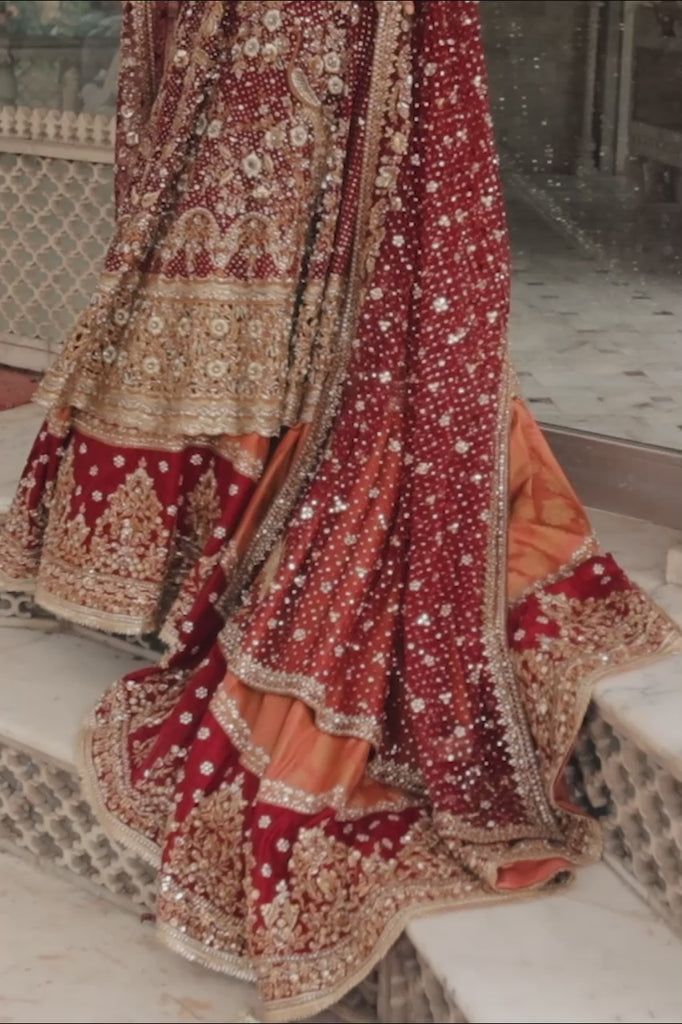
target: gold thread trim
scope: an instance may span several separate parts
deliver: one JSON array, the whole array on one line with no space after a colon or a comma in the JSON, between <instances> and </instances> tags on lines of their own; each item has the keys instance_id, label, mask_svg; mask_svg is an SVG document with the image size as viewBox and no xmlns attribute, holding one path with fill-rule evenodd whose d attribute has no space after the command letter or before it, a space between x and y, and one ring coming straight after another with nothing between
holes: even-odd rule
<instances>
[{"instance_id":1,"label":"gold thread trim","mask_svg":"<svg viewBox=\"0 0 682 1024\"><path fill-rule=\"evenodd\" d=\"M271 762L271 757L265 750L252 742L249 727L242 717L236 700L221 687L211 702L210 711L233 745L238 750L241 764L260 779L258 800L284 808L310 814L329 808L335 811L339 820L346 821L354 820L368 814L403 810L410 807L423 805L424 801L411 795L358 807L348 807L349 792L346 787L339 785L319 793L312 793L281 780L264 777Z\"/></svg>"},{"instance_id":2,"label":"gold thread trim","mask_svg":"<svg viewBox=\"0 0 682 1024\"><path fill-rule=\"evenodd\" d=\"M76 764L86 798L91 805L105 833L112 839L143 859L148 864L159 871L161 867L162 849L147 837L142 835L123 823L110 812L102 796L96 770L94 766L93 739L94 731L98 728L95 711L90 709L84 720L78 736L76 750Z\"/></svg>"},{"instance_id":3,"label":"gold thread trim","mask_svg":"<svg viewBox=\"0 0 682 1024\"><path fill-rule=\"evenodd\" d=\"M254 969L249 966L249 961L245 958L240 958L208 949L164 921L158 923L156 927L159 940L165 946L186 959L197 962L204 966L217 972L229 975L239 980L254 983L257 977Z\"/></svg>"},{"instance_id":4,"label":"gold thread trim","mask_svg":"<svg viewBox=\"0 0 682 1024\"><path fill-rule=\"evenodd\" d=\"M146 432L138 429L104 421L88 412L79 412L74 415L74 427L88 436L103 443L135 448L153 449L173 453L181 452L188 448L208 448L215 454L230 462L236 471L252 480L259 480L264 468L264 461L244 450L237 438L229 436L182 435L172 436L158 432Z\"/></svg>"},{"instance_id":5,"label":"gold thread trim","mask_svg":"<svg viewBox=\"0 0 682 1024\"><path fill-rule=\"evenodd\" d=\"M516 608L531 595L540 591L551 585L569 577L575 570L579 564L601 551L598 540L594 534L590 534L573 553L568 561L555 572L536 580L521 591L508 606L510 610Z\"/></svg>"},{"instance_id":6,"label":"gold thread trim","mask_svg":"<svg viewBox=\"0 0 682 1024\"><path fill-rule=\"evenodd\" d=\"M379 721L371 716L351 715L334 711L325 705L326 688L314 677L275 670L261 664L239 648L241 638L235 622L228 622L219 636L218 641L231 672L250 687L262 692L283 694L300 700L315 712L315 721L323 731L333 735L352 736L378 747L381 736L381 727Z\"/></svg>"},{"instance_id":7,"label":"gold thread trim","mask_svg":"<svg viewBox=\"0 0 682 1024\"><path fill-rule=\"evenodd\" d=\"M532 820L538 816L551 838L559 838L560 830L546 793L520 696L507 642L507 576L509 443L511 411L511 385L508 362L505 356L498 396L498 417L495 444L494 464L498 470L492 482L491 520L484 592L484 641L490 661L491 674L500 716L505 725L505 738L510 748L510 762L514 775L516 791L523 801ZM533 835L533 825L529 823L527 833Z\"/></svg>"},{"instance_id":8,"label":"gold thread trim","mask_svg":"<svg viewBox=\"0 0 682 1024\"><path fill-rule=\"evenodd\" d=\"M292 278L288 279L243 281L238 279L206 278L192 280L169 278L159 274L149 272L140 276L147 296L168 299L190 299L197 302L206 301L228 302L232 300L240 300L250 299L265 303L270 301L277 305L290 298L292 286L297 282ZM308 287L318 293L330 285L340 285L344 279L340 275L330 274L327 282L317 281L309 282ZM113 291L119 279L119 274L110 272L103 272L101 279L103 290Z\"/></svg>"},{"instance_id":9,"label":"gold thread trim","mask_svg":"<svg viewBox=\"0 0 682 1024\"><path fill-rule=\"evenodd\" d=\"M111 416L112 420L126 420L144 430L153 423L157 430L160 423L176 433L182 433L187 437L221 434L239 437L253 432L265 437L276 437L283 427L293 427L302 421L307 422L307 409L301 415L283 416L274 408L270 411L254 410L245 413L243 403L236 401L230 402L223 398L184 398L181 406L168 410L167 404L160 399L155 401L147 397L137 399L122 392L112 390L106 393L106 400L100 396L98 411L101 417ZM42 392L32 400L48 410L54 402L50 395ZM79 407L88 399L75 390L70 399L70 405Z\"/></svg>"},{"instance_id":10,"label":"gold thread trim","mask_svg":"<svg viewBox=\"0 0 682 1024\"><path fill-rule=\"evenodd\" d=\"M67 601L55 596L38 582L34 594L34 600L37 605L54 615L90 629L130 636L141 636L154 631L157 624L152 619L139 617L112 614ZM130 581L135 584L140 581Z\"/></svg>"},{"instance_id":11,"label":"gold thread trim","mask_svg":"<svg viewBox=\"0 0 682 1024\"><path fill-rule=\"evenodd\" d=\"M259 776L265 772L270 762L270 757L266 751L251 740L251 732L240 713L236 700L227 693L221 684L210 703L209 710L230 741L240 753L240 759L244 766Z\"/></svg>"}]
</instances>

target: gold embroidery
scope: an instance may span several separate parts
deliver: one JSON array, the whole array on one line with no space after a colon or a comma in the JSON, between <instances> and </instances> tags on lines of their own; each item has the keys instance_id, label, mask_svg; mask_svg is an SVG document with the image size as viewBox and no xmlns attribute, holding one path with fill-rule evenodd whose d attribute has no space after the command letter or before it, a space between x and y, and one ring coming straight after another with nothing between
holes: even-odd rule
<instances>
[{"instance_id":1,"label":"gold embroidery","mask_svg":"<svg viewBox=\"0 0 682 1024\"><path fill-rule=\"evenodd\" d=\"M508 609L506 595L508 524L508 469L511 402L511 380L506 355L499 377L493 471L490 478L489 517L485 579L482 596L483 631L488 671L493 682L498 711L503 725L515 790L525 809L530 828L548 829L553 836L559 832L556 819L544 787L514 670L507 640Z\"/></svg>"},{"instance_id":2,"label":"gold embroidery","mask_svg":"<svg viewBox=\"0 0 682 1024\"><path fill-rule=\"evenodd\" d=\"M265 803L285 808L304 814L316 814L326 810L333 810L337 821L350 822L365 818L369 815L384 812L398 812L407 808L423 806L424 802L405 795L378 801L369 806L353 806L348 804L348 790L340 785L319 793L311 793L280 780L266 778L261 781L259 789L259 800Z\"/></svg>"},{"instance_id":3,"label":"gold embroidery","mask_svg":"<svg viewBox=\"0 0 682 1024\"><path fill-rule=\"evenodd\" d=\"M7 586L28 585L35 579L38 571L43 535L54 497L54 481L48 481L42 484L40 498L35 508L31 508L31 496L37 484L36 467L39 456L33 461L31 468L26 470L20 480L7 516L0 524L0 583Z\"/></svg>"},{"instance_id":4,"label":"gold embroidery","mask_svg":"<svg viewBox=\"0 0 682 1024\"><path fill-rule=\"evenodd\" d=\"M35 589L36 601L50 611L91 627L119 633L135 634L157 630L168 608L177 600L173 613L185 616L218 564L227 574L235 562L235 546L226 539L209 558L200 554L220 518L223 498L219 482L217 459L225 459L239 472L255 480L262 473L263 461L248 450L253 439L224 437L214 439L150 436L131 428L112 428L95 416L76 414L66 447L53 450L53 435L45 429L37 441L45 443L23 474L0 536L0 577L5 588ZM142 453L157 446L161 452L187 453L188 460L209 463L194 485L175 479L165 507L156 489L170 464ZM110 492L106 488L108 459L117 467L129 467L125 480ZM89 437L107 446L94 454L87 454ZM60 416L58 438L68 433ZM195 449L208 448L206 456Z\"/></svg>"},{"instance_id":5,"label":"gold embroidery","mask_svg":"<svg viewBox=\"0 0 682 1024\"><path fill-rule=\"evenodd\" d=\"M193 543L199 551L203 548L219 518L221 508L221 504L218 493L218 485L214 470L211 465L200 478L190 494L187 503L190 534Z\"/></svg>"},{"instance_id":6,"label":"gold embroidery","mask_svg":"<svg viewBox=\"0 0 682 1024\"><path fill-rule=\"evenodd\" d=\"M556 572L535 581L523 589L513 600L511 607L517 607L532 594L541 591L553 583L557 582L571 575L579 564L599 552L599 544L597 539L593 534L583 540L573 553L568 561Z\"/></svg>"},{"instance_id":7,"label":"gold embroidery","mask_svg":"<svg viewBox=\"0 0 682 1024\"><path fill-rule=\"evenodd\" d=\"M172 566L169 572L169 579L173 580L174 585L168 588L174 597L159 633L159 638L167 648L167 656L171 656L187 648L191 635L183 631L183 625L193 629L191 614L195 603L216 568L223 560L224 552L219 549L211 555L197 555L197 548L190 542L176 548ZM230 542L226 547L231 548L234 542Z\"/></svg>"},{"instance_id":8,"label":"gold embroidery","mask_svg":"<svg viewBox=\"0 0 682 1024\"><path fill-rule=\"evenodd\" d=\"M75 465L75 454L73 442L68 447L60 468L55 489L52 508L45 533L44 546L48 551L51 546L60 550L64 557L79 559L89 533L82 511L74 515L72 509L72 503L76 490L74 469Z\"/></svg>"},{"instance_id":9,"label":"gold embroidery","mask_svg":"<svg viewBox=\"0 0 682 1024\"><path fill-rule=\"evenodd\" d=\"M184 623L191 623L191 611L205 584L222 558L224 553L219 546L210 556L202 553L219 519L221 504L215 472L211 465L201 476L187 498L187 516L182 535L177 535L167 574L166 593L174 596L160 633L160 639L174 652L185 649L187 636L183 637L182 628ZM231 540L227 546L233 545Z\"/></svg>"},{"instance_id":10,"label":"gold embroidery","mask_svg":"<svg viewBox=\"0 0 682 1024\"><path fill-rule=\"evenodd\" d=\"M108 497L93 529L87 524L83 507L76 504L78 492L74 476L75 449L72 443L59 474L52 510L45 534L36 598L47 609L93 626L128 633L154 628L170 540L170 532L163 522L163 510L144 459Z\"/></svg>"},{"instance_id":11,"label":"gold embroidery","mask_svg":"<svg viewBox=\"0 0 682 1024\"><path fill-rule=\"evenodd\" d=\"M353 826L359 837L345 841L330 834L324 824L296 828L288 823L281 836L287 851L285 872L270 889L268 879L277 870L264 858L266 848L246 831L248 805L243 794L243 778L239 777L201 801L179 830L162 877L159 910L163 938L175 948L192 952L201 963L242 977L257 978L270 1020L308 1016L327 1006L365 976L401 932L408 920L421 912L474 901L481 902L495 898L474 857L470 868L452 858L425 817L390 839L372 835L371 829ZM519 859L538 853L537 844L518 844ZM273 861L278 857L273 837Z\"/></svg>"},{"instance_id":12,"label":"gold embroidery","mask_svg":"<svg viewBox=\"0 0 682 1024\"><path fill-rule=\"evenodd\" d=\"M351 342L368 280L368 267L378 242L387 210L385 188L394 193L397 183L397 173L388 185L376 180L388 126L407 117L407 111L398 105L399 92L394 87L397 75L410 59L410 26L398 4L377 3L375 39L371 62L367 120L361 153L360 190L350 262L349 278L338 314L339 325L328 373L324 401L319 400L310 417L312 427L296 465L278 494L221 599L220 608L225 619L237 607L240 596L260 564L277 541L308 479L322 452L339 405L351 348ZM330 314L328 305L321 313L321 323Z\"/></svg>"},{"instance_id":13,"label":"gold embroidery","mask_svg":"<svg viewBox=\"0 0 682 1024\"><path fill-rule=\"evenodd\" d=\"M252 286L217 282L188 290L186 282L176 289L165 286L158 278L145 278L143 297L134 303L121 344L93 349L72 385L71 404L88 409L99 419L156 434L169 427L173 434L277 434L285 421L292 425L317 402L324 379L328 348L332 341L333 320L326 331L319 330L318 309L323 293L321 284L309 283L300 311L299 331L294 330L294 349L290 351L296 287L294 281L287 287L259 282ZM334 283L325 293L325 302L334 302L340 284Z\"/></svg>"},{"instance_id":14,"label":"gold embroidery","mask_svg":"<svg viewBox=\"0 0 682 1024\"><path fill-rule=\"evenodd\" d=\"M240 438L222 435L215 437L205 436L169 435L168 433L144 432L136 429L108 423L93 415L79 412L73 417L73 425L83 434L115 447L152 449L158 451L178 453L190 448L206 448L216 455L230 462L238 473L254 481L259 479L264 469L264 460L250 453Z\"/></svg>"},{"instance_id":15,"label":"gold embroidery","mask_svg":"<svg viewBox=\"0 0 682 1024\"><path fill-rule=\"evenodd\" d=\"M370 806L352 807L347 806L348 793L345 787L338 786L326 791L313 794L280 780L265 778L271 759L265 750L253 743L249 728L240 713L237 702L220 686L211 703L210 710L216 720L239 752L241 764L260 778L259 799L265 802L309 814L328 808L336 810L339 820L349 821L375 812L400 810L412 806L417 806L420 801L410 795L396 796L392 799L380 801Z\"/></svg>"},{"instance_id":16,"label":"gold embroidery","mask_svg":"<svg viewBox=\"0 0 682 1024\"><path fill-rule=\"evenodd\" d=\"M367 768L367 775L377 781L393 787L402 789L417 796L422 796L427 791L422 774L415 766L402 763L382 752L373 757L369 762Z\"/></svg>"},{"instance_id":17,"label":"gold embroidery","mask_svg":"<svg viewBox=\"0 0 682 1024\"><path fill-rule=\"evenodd\" d=\"M241 635L236 623L232 621L226 624L219 636L219 642L232 673L255 689L282 694L298 698L314 710L316 723L326 732L336 735L354 736L376 746L381 740L381 721L370 715L354 715L338 712L325 705L326 690L324 685L314 678L303 673L290 673L273 669L258 662L241 648Z\"/></svg>"},{"instance_id":18,"label":"gold embroidery","mask_svg":"<svg viewBox=\"0 0 682 1024\"><path fill-rule=\"evenodd\" d=\"M188 833L181 841L173 844L162 874L159 887L158 916L174 931L186 932L189 919L194 926L193 932L232 959L247 958L244 900L244 854L243 839L246 802L242 792L243 776L239 776L235 781L203 799L199 808L191 813L185 827ZM192 886L192 900L188 904L186 886ZM193 851L191 868L187 859L188 847Z\"/></svg>"},{"instance_id":19,"label":"gold embroidery","mask_svg":"<svg viewBox=\"0 0 682 1024\"><path fill-rule=\"evenodd\" d=\"M154 482L146 468L146 460L141 459L138 466L110 496L107 509L97 520L90 544L90 566L97 572L114 570L138 580L157 580L162 574L167 558L170 533L163 520L163 507L157 496Z\"/></svg>"},{"instance_id":20,"label":"gold embroidery","mask_svg":"<svg viewBox=\"0 0 682 1024\"><path fill-rule=\"evenodd\" d=\"M239 559L239 549L234 540L222 544L212 555L202 555L191 565L190 570L183 576L183 570L176 572L176 576L181 582L178 594L163 624L159 637L167 645L169 657L185 649L187 636L182 629L183 623L191 624L191 615L193 606L215 571L219 568L225 578L229 579ZM219 592L222 588L222 584L217 586L214 594L208 596L208 600L214 603L217 611Z\"/></svg>"},{"instance_id":21,"label":"gold embroidery","mask_svg":"<svg viewBox=\"0 0 682 1024\"><path fill-rule=\"evenodd\" d=\"M94 804L103 816L115 824L116 838L129 845L153 865L157 867L165 826L172 808L177 771L181 764L177 749L154 761L136 786L132 783L131 772L134 766L139 767L148 751L144 741L136 741L130 746L120 733L117 743L112 744L109 730L114 723L126 720L131 733L148 722L152 715L157 723L170 713L183 693L184 679L171 672L158 671L148 680L140 680L128 689L124 682L116 685L107 692L94 712L89 715L81 737L81 752L89 767L84 778Z\"/></svg>"},{"instance_id":22,"label":"gold embroidery","mask_svg":"<svg viewBox=\"0 0 682 1024\"><path fill-rule=\"evenodd\" d=\"M51 435L57 438L62 439L66 437L70 429L70 419L68 411L64 409L55 409L50 410L47 414L45 424L48 431Z\"/></svg>"},{"instance_id":23,"label":"gold embroidery","mask_svg":"<svg viewBox=\"0 0 682 1024\"><path fill-rule=\"evenodd\" d=\"M215 218L209 210L196 207L185 212L175 221L167 235L159 260L164 269L180 255L184 257L185 266L190 273L196 273L201 255L207 251L211 251L220 240L220 229Z\"/></svg>"},{"instance_id":24,"label":"gold embroidery","mask_svg":"<svg viewBox=\"0 0 682 1024\"><path fill-rule=\"evenodd\" d=\"M350 2L319 5L314 19L302 23L296 5L284 5L278 15L282 26L269 30L261 3L241 4L230 60L198 121L169 144L169 160L180 146L196 146L188 171L180 177L174 208L168 215L158 207L165 183L137 198L111 246L100 289L41 386L40 399L47 405L75 406L122 425L156 432L167 427L185 434L278 434L282 427L310 419L324 389L337 344L340 284L329 271L334 257L350 119L344 82ZM254 95L248 118L233 100L236 80ZM207 13L191 61L198 61L209 30ZM298 86L295 94L288 88L288 71ZM283 89L273 87L272 73L281 78Z\"/></svg>"},{"instance_id":25,"label":"gold embroidery","mask_svg":"<svg viewBox=\"0 0 682 1024\"><path fill-rule=\"evenodd\" d=\"M599 598L591 597L583 600L560 593L539 592L535 596L550 632L533 646L511 651L515 672L546 786L552 785L586 711L592 685L597 678L631 662L649 658L652 654L666 650L679 641L679 628L638 587L622 591L615 591Z\"/></svg>"},{"instance_id":26,"label":"gold embroidery","mask_svg":"<svg viewBox=\"0 0 682 1024\"><path fill-rule=\"evenodd\" d=\"M270 761L269 756L265 750L253 742L249 728L241 715L236 702L221 685L211 702L210 709L220 726L233 744L240 752L240 758L243 765L260 777L265 773Z\"/></svg>"}]
</instances>

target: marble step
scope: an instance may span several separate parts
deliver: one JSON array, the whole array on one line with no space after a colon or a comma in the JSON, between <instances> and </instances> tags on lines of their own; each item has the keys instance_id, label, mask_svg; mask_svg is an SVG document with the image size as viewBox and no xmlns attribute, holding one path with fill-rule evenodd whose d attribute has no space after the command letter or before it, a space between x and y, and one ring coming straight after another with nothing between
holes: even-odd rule
<instances>
[{"instance_id":1,"label":"marble step","mask_svg":"<svg viewBox=\"0 0 682 1024\"><path fill-rule=\"evenodd\" d=\"M180 1024L184 1022L250 1021L251 988L244 983L207 972L158 945L152 927L104 898L6 853L0 853L0 963L1 1019L16 1024L58 1024L115 1024Z\"/></svg>"},{"instance_id":2,"label":"marble step","mask_svg":"<svg viewBox=\"0 0 682 1024\"><path fill-rule=\"evenodd\" d=\"M556 1021L682 1021L682 1002L677 995L677 979L682 968L682 945L628 886L603 864L581 871L574 889L557 896L432 916L409 926L409 943L402 943L365 987L360 1020ZM120 908L134 906L143 913L152 907L154 878L147 865L113 847L103 834L80 792L72 757L81 717L110 680L141 663L141 657L66 632L38 633L12 626L0 631L0 662L3 666L3 683L0 687L0 842L7 850L22 851L43 869L77 881L93 900L104 890ZM555 987L538 992L536 964L552 963L570 981L571 997L559 1010L554 1002ZM663 661L653 668L646 686L664 686ZM682 753L671 723L670 765ZM651 963L654 967L632 984L636 963ZM406 975L412 979L397 1007L395 989ZM494 983L479 984L485 965L494 966ZM395 980L389 1009L386 1003L387 976ZM512 1000L508 995L508 975L516 977ZM646 739L647 721L638 723ZM681 1013L675 1018L673 1005L679 1005ZM89 1016L94 1023L108 1017Z\"/></svg>"},{"instance_id":3,"label":"marble step","mask_svg":"<svg viewBox=\"0 0 682 1024\"><path fill-rule=\"evenodd\" d=\"M40 372L46 371L54 360L55 354L54 344L41 339L18 335L12 332L0 331L0 364L22 370L28 370Z\"/></svg>"},{"instance_id":4,"label":"marble step","mask_svg":"<svg viewBox=\"0 0 682 1024\"><path fill-rule=\"evenodd\" d=\"M575 884L560 894L533 900L465 909L416 921L408 927L408 935L419 955L442 986L448 1004L463 1020L483 1024L534 1024L548 1021L553 1024L650 1021L679 1023L682 1019L680 972L682 968L682 943L606 865L600 864L579 872Z\"/></svg>"}]
</instances>

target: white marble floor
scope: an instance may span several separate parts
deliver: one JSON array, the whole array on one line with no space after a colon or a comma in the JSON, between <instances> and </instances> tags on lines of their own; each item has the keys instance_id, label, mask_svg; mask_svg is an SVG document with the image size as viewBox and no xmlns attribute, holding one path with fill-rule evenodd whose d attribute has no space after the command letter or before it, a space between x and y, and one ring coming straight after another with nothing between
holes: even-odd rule
<instances>
[{"instance_id":1,"label":"white marble floor","mask_svg":"<svg viewBox=\"0 0 682 1024\"><path fill-rule=\"evenodd\" d=\"M679 979L682 968L682 944L605 864L581 870L573 886L554 896L471 908L418 920L408 927L409 936L469 1022L515 1024L599 1024L655 1022L659 1024L678 1024L682 1019Z\"/></svg>"},{"instance_id":2,"label":"white marble floor","mask_svg":"<svg viewBox=\"0 0 682 1024\"><path fill-rule=\"evenodd\" d=\"M159 946L152 928L141 924L135 915L115 907L106 900L11 856L0 852L0 1024L77 1024L129 1024L180 1024L186 1022L234 1022L246 1020L252 995L250 986L200 969Z\"/></svg>"},{"instance_id":3,"label":"white marble floor","mask_svg":"<svg viewBox=\"0 0 682 1024\"><path fill-rule=\"evenodd\" d=\"M613 268L585 250L511 188L508 203L514 257L510 337L511 351L524 395L539 421L673 449L682 449L682 286L678 279Z\"/></svg>"}]
</instances>

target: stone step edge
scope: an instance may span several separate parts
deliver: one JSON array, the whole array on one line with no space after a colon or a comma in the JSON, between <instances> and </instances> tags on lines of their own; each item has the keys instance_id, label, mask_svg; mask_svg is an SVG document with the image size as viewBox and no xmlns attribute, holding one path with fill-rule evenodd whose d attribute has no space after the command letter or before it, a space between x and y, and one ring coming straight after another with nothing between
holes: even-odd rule
<instances>
[{"instance_id":1,"label":"stone step edge","mask_svg":"<svg viewBox=\"0 0 682 1024\"><path fill-rule=\"evenodd\" d=\"M682 944L641 900L635 890L602 862L582 869L564 891L497 902L415 920L406 929L419 958L425 961L442 988L447 1003L471 1024L495 1021L507 1024L536 1024L541 1021L578 1021L605 1024L615 1020L632 1023L646 1019L659 1024L680 1021L679 978L682 968Z\"/></svg>"},{"instance_id":2,"label":"stone step edge","mask_svg":"<svg viewBox=\"0 0 682 1024\"><path fill-rule=\"evenodd\" d=\"M682 821L678 835L662 835L666 814L675 831L674 789L682 782L682 772L672 775L667 771L659 748L652 754L642 742L642 729L629 730L627 718L605 712L598 698L581 734L578 759L586 806L602 816L607 853L623 863L645 890L648 903L660 914L682 929L682 881L675 876L670 865L682 856ZM54 721L62 723L52 728L52 720L39 724L45 737L42 742L30 742L33 725L31 694L26 708L10 703L5 715L18 708L15 720L0 720L0 734L10 746L20 747L28 754L75 777L75 740L82 716L114 675L140 664L141 650L131 650L125 641L117 651L82 631L64 630L44 636L35 643L17 646L21 631L16 629L10 642L15 648L16 668L25 683L46 664L54 665L58 677L61 646L62 674L89 666L87 676L78 681L72 702L67 697ZM670 690L667 673L672 671L665 659L659 659L655 671L666 701L682 701L682 688ZM622 676L625 699L628 681L637 683L637 672L651 669L634 669ZM664 714L663 721L677 733L675 723L682 715ZM43 678L41 689L42 699L50 699L53 691ZM649 836L647 849L642 849L642 828ZM99 667L95 662L98 650L102 652ZM122 653L136 657L133 663ZM87 679L93 680L92 693ZM682 655L678 660L682 674ZM670 760L676 762L673 750Z\"/></svg>"},{"instance_id":3,"label":"stone step edge","mask_svg":"<svg viewBox=\"0 0 682 1024\"><path fill-rule=\"evenodd\" d=\"M2 838L0 848L39 865L40 869L72 880L142 918L153 911L155 884L153 871L143 862L112 844L104 837L96 821L83 812L84 799L73 770L64 769L54 758L35 756L27 744L0 751L0 765L24 763L26 795L34 798L51 784L61 802L46 830L59 838L66 816L78 827L77 809L81 827L69 851L62 849L65 860L59 863L49 856L39 830L24 836L25 848ZM464 909L415 920L407 928L408 941L404 940L354 996L365 1008L358 1020L445 1021L472 1021L493 1019L471 1013L472 998L464 989L464 1002L460 996L456 960L451 971L443 972L442 960L434 956L433 923L438 917L441 930L444 920L452 934L461 933ZM398 1017L394 1016L396 995L393 990L389 1001L392 1015L382 1017L378 1000L386 999L387 982L391 990L398 988L398 999L403 999ZM642 904L637 917L646 920L648 930L657 925L653 913ZM98 868L95 878L82 872L89 854ZM530 915L537 915L538 900L520 899ZM76 780L71 794L66 793L65 774ZM478 913L489 913L495 909L492 905L477 908ZM400 982L402 972L409 973L409 985ZM34 828L39 815L33 814L30 819ZM591 866L581 872L593 872L597 866ZM533 927L534 916L530 917L527 927Z\"/></svg>"}]
</instances>

